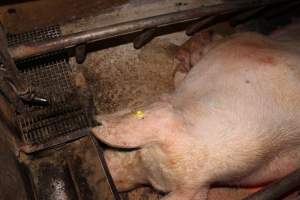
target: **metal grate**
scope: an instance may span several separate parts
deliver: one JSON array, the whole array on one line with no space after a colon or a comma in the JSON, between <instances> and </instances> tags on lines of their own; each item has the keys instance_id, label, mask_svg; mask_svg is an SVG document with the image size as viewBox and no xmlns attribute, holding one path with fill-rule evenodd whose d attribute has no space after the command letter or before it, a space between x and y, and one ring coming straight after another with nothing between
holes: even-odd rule
<instances>
[{"instance_id":1,"label":"metal grate","mask_svg":"<svg viewBox=\"0 0 300 200\"><path fill-rule=\"evenodd\" d=\"M25 143L32 144L43 143L54 137L69 133L84 128L88 127L88 116L85 111L84 106L80 104L79 97L75 90L71 75L72 75L72 69L68 61L68 56L62 51L61 51L17 62L17 66L23 78L34 90L38 95L46 98L50 101L50 105L46 107L26 106L26 112L17 115L16 118L17 123ZM22 34L9 37L10 44L21 44L22 42L35 41L39 38L59 37L56 34L61 31L53 31L53 29L47 28L49 29L35 30L30 33L22 33ZM45 30L50 30L50 32L45 33ZM41 36L39 35L43 33L46 35Z\"/></svg>"},{"instance_id":2,"label":"metal grate","mask_svg":"<svg viewBox=\"0 0 300 200\"><path fill-rule=\"evenodd\" d=\"M7 34L8 44L8 46L14 46L20 44L24 44L28 42L42 41L52 39L61 36L61 31L59 25L55 25L53 26L49 26L42 28L33 30L33 31L21 33L19 34Z\"/></svg>"}]
</instances>

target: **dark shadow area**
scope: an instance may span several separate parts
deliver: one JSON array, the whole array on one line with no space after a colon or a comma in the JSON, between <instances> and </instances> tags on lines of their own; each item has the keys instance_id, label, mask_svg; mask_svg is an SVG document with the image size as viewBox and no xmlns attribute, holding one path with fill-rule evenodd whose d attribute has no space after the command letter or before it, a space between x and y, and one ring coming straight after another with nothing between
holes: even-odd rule
<instances>
[{"instance_id":1,"label":"dark shadow area","mask_svg":"<svg viewBox=\"0 0 300 200\"><path fill-rule=\"evenodd\" d=\"M7 5L17 4L22 3L30 2L35 1L40 1L38 0L4 0L0 1L0 6Z\"/></svg>"},{"instance_id":2,"label":"dark shadow area","mask_svg":"<svg viewBox=\"0 0 300 200\"><path fill-rule=\"evenodd\" d=\"M10 200L17 199L28 199L29 195L26 193L28 192L24 186L28 183L23 182L27 180L23 179L22 175L19 168L19 164L15 154L14 153L14 149L10 142L8 142L7 134L2 122L0 122L0 128L1 132L0 141L0 177L1 175L0 184L0 199L7 200L12 199Z\"/></svg>"}]
</instances>

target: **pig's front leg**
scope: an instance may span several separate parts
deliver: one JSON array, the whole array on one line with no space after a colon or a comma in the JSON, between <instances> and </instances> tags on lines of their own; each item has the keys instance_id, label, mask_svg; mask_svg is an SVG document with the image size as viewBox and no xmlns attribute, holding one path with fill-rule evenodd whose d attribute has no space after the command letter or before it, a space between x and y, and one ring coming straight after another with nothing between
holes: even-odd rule
<instances>
[{"instance_id":1,"label":"pig's front leg","mask_svg":"<svg viewBox=\"0 0 300 200\"><path fill-rule=\"evenodd\" d=\"M212 40L212 32L210 31L203 31L205 32L201 32L197 33L188 40L180 47L175 56L178 59L179 63L177 66L177 70L183 73L185 73L189 72L192 67L199 61L204 53L205 49L205 48Z\"/></svg>"},{"instance_id":2,"label":"pig's front leg","mask_svg":"<svg viewBox=\"0 0 300 200\"><path fill-rule=\"evenodd\" d=\"M118 191L121 192L128 191L133 189L143 184L147 184L146 178L146 174L141 163L140 159L140 154L139 150L135 151L130 151L128 152L112 150L106 150L104 153L105 159L111 175Z\"/></svg>"},{"instance_id":3,"label":"pig's front leg","mask_svg":"<svg viewBox=\"0 0 300 200\"><path fill-rule=\"evenodd\" d=\"M193 66L197 64L202 58L205 53L210 49L212 43L222 39L224 37L223 36L211 30L207 31L205 31L199 32L194 35L181 46L177 52L175 56L179 63L176 68L176 70L174 74L174 83L176 89L184 79Z\"/></svg>"},{"instance_id":4,"label":"pig's front leg","mask_svg":"<svg viewBox=\"0 0 300 200\"><path fill-rule=\"evenodd\" d=\"M206 32L201 32L197 33L188 40L180 47L175 56L175 57L178 61L174 75L174 83L176 89L185 78L187 74L196 62L200 59L203 54L205 48L211 41L212 36L211 38L212 33L209 31L204 31Z\"/></svg>"},{"instance_id":5,"label":"pig's front leg","mask_svg":"<svg viewBox=\"0 0 300 200\"><path fill-rule=\"evenodd\" d=\"M170 193L161 199L162 200L198 200L207 200L208 194L208 187L202 187L204 188L196 189L190 189L192 188L186 189L182 189L174 191Z\"/></svg>"}]
</instances>

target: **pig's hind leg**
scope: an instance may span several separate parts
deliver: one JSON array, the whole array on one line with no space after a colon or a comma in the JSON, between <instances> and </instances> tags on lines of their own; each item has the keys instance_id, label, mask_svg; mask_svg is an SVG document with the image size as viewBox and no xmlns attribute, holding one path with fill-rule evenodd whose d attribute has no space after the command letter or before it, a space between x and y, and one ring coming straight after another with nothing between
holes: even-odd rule
<instances>
[{"instance_id":1,"label":"pig's hind leg","mask_svg":"<svg viewBox=\"0 0 300 200\"><path fill-rule=\"evenodd\" d=\"M176 69L174 73L174 83L176 89L185 78L187 74L193 66L194 65L198 62L203 54L205 48L212 40L212 32L208 31L203 31L205 32L201 32L197 33L188 40L180 47L175 56L178 62Z\"/></svg>"},{"instance_id":2,"label":"pig's hind leg","mask_svg":"<svg viewBox=\"0 0 300 200\"><path fill-rule=\"evenodd\" d=\"M282 152L278 154L277 155L271 162L263 166L263 167L249 175L249 176L245 178L239 183L236 185L252 187L262 186L266 185L271 182L281 178L287 175L300 167L300 147L295 147L294 149L287 151Z\"/></svg>"},{"instance_id":3,"label":"pig's hind leg","mask_svg":"<svg viewBox=\"0 0 300 200\"><path fill-rule=\"evenodd\" d=\"M199 32L194 35L181 46L177 52L175 56L178 62L176 69L174 73L174 84L176 89L185 78L187 74L191 69L194 66L201 60L204 54L212 47L215 42L219 41L224 38L223 37L222 35L217 33L212 30L208 30L210 31L205 31Z\"/></svg>"}]
</instances>

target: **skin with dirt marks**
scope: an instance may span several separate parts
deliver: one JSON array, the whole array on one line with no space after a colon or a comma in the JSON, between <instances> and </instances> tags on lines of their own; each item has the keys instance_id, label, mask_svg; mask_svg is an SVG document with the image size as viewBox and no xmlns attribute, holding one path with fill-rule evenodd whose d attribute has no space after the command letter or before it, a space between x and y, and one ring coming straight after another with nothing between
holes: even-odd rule
<instances>
[{"instance_id":1,"label":"skin with dirt marks","mask_svg":"<svg viewBox=\"0 0 300 200\"><path fill-rule=\"evenodd\" d=\"M138 150L123 152L106 151L105 155L110 171L117 186L120 191L126 191L143 184L148 184L160 191L167 193L163 200L205 200L210 187L216 185L243 186L243 187L264 185L285 175L300 166L299 154L300 134L300 94L296 91L300 90L300 58L296 51L284 44L254 33L241 33L229 37L210 47L198 62L191 70L175 92L144 108L139 113L115 114L97 119L102 125L92 129L93 133L102 141L113 147L124 148L138 148Z\"/></svg>"}]
</instances>

